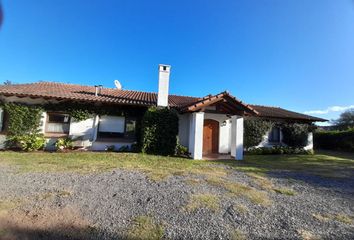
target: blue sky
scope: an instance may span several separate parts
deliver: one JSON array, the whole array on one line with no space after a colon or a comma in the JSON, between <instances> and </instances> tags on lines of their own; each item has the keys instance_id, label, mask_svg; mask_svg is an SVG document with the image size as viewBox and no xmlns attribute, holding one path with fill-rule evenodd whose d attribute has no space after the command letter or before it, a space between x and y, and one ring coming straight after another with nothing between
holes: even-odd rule
<instances>
[{"instance_id":1,"label":"blue sky","mask_svg":"<svg viewBox=\"0 0 354 240\"><path fill-rule=\"evenodd\" d=\"M107 87L112 87L115 79L120 80L125 89L157 91L157 67L159 63L172 64L172 69L170 87L171 93L184 95L201 96L226 90L248 103L278 106L330 119L335 118L346 108L354 106L354 0L219 0L201 1L110 0L73 0L3 0L4 21L0 33L0 82L7 80L17 83L31 82L45 80L93 85L102 84Z\"/></svg>"}]
</instances>

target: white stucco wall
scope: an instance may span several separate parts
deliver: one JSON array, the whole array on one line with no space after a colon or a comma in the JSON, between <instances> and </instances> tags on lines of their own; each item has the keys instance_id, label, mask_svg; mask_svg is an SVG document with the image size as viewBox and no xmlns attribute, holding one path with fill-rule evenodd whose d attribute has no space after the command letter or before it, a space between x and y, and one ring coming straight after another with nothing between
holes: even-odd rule
<instances>
[{"instance_id":1,"label":"white stucco wall","mask_svg":"<svg viewBox=\"0 0 354 240\"><path fill-rule=\"evenodd\" d=\"M189 146L189 139L190 115L192 114L180 114L178 115L179 121L179 131L178 136L180 144L187 147Z\"/></svg>"},{"instance_id":2,"label":"white stucco wall","mask_svg":"<svg viewBox=\"0 0 354 240\"><path fill-rule=\"evenodd\" d=\"M261 143L256 146L256 148L263 147L272 148L270 147L277 146L287 146L283 141L283 134L281 130L280 133L280 143L278 144L270 143L268 140L270 130L263 136L263 139ZM313 148L313 134L311 131L309 134L308 132L307 145L303 148L306 150L312 150Z\"/></svg>"},{"instance_id":3,"label":"white stucco wall","mask_svg":"<svg viewBox=\"0 0 354 240\"><path fill-rule=\"evenodd\" d=\"M283 134L280 128L280 143L276 144L269 142L268 137L269 139L269 135L271 130L268 131L263 137L263 138L262 142L257 145L256 148L263 147L271 148L272 147L276 145L279 145L284 146L286 145L282 142L283 140Z\"/></svg>"},{"instance_id":4,"label":"white stucco wall","mask_svg":"<svg viewBox=\"0 0 354 240\"><path fill-rule=\"evenodd\" d=\"M307 146L304 147L305 150L313 150L313 134L311 131L309 134L308 132Z\"/></svg>"}]
</instances>

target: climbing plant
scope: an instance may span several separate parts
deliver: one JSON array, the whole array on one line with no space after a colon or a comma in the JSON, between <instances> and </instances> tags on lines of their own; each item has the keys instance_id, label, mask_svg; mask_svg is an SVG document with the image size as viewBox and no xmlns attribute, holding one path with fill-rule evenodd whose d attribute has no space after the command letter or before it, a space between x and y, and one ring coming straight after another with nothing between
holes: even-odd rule
<instances>
[{"instance_id":1,"label":"climbing plant","mask_svg":"<svg viewBox=\"0 0 354 240\"><path fill-rule=\"evenodd\" d=\"M30 106L21 104L13 103L4 103L4 109L8 116L7 131L8 135L15 136L28 134L33 133L38 133L38 129L40 124L41 116L43 109L37 106Z\"/></svg>"},{"instance_id":2,"label":"climbing plant","mask_svg":"<svg viewBox=\"0 0 354 240\"><path fill-rule=\"evenodd\" d=\"M265 120L258 118L245 118L244 123L244 145L246 149L257 145L262 142L263 138L264 135L271 129L274 124L273 122L266 120Z\"/></svg>"},{"instance_id":3,"label":"climbing plant","mask_svg":"<svg viewBox=\"0 0 354 240\"><path fill-rule=\"evenodd\" d=\"M312 131L313 130L313 126L309 124L293 123L286 123L281 125L283 136L283 142L287 145L291 147L303 147L307 145L307 143L308 133Z\"/></svg>"},{"instance_id":4,"label":"climbing plant","mask_svg":"<svg viewBox=\"0 0 354 240\"><path fill-rule=\"evenodd\" d=\"M14 148L23 150L28 151L38 150L44 148L45 140L42 134L39 133L39 128L41 117L43 110L41 107L35 106L30 106L22 104L10 103L6 103L2 105L8 116L7 131L7 137L6 146L9 148Z\"/></svg>"}]
</instances>

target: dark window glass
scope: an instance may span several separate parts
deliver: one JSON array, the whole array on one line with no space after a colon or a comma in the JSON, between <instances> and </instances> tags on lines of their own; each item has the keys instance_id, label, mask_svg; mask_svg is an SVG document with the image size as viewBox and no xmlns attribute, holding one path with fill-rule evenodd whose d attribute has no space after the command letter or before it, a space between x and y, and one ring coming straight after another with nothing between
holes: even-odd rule
<instances>
[{"instance_id":1,"label":"dark window glass","mask_svg":"<svg viewBox=\"0 0 354 240\"><path fill-rule=\"evenodd\" d=\"M70 125L70 117L68 114L56 113L48 113L46 128L46 132L49 133L69 133Z\"/></svg>"},{"instance_id":2,"label":"dark window glass","mask_svg":"<svg viewBox=\"0 0 354 240\"><path fill-rule=\"evenodd\" d=\"M273 127L270 132L269 135L269 142L275 143L279 143L280 141L280 128L278 127Z\"/></svg>"},{"instance_id":3,"label":"dark window glass","mask_svg":"<svg viewBox=\"0 0 354 240\"><path fill-rule=\"evenodd\" d=\"M132 118L126 118L125 125L125 136L130 138L134 138L136 133L136 119Z\"/></svg>"},{"instance_id":4,"label":"dark window glass","mask_svg":"<svg viewBox=\"0 0 354 240\"><path fill-rule=\"evenodd\" d=\"M49 113L48 116L48 122L53 123L69 123L69 119L70 119L69 115L65 114Z\"/></svg>"}]
</instances>

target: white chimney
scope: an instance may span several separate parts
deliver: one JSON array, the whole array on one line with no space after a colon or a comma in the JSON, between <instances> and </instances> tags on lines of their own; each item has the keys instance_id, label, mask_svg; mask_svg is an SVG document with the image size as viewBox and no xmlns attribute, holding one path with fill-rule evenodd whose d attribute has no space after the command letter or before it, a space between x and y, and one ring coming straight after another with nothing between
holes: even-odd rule
<instances>
[{"instance_id":1,"label":"white chimney","mask_svg":"<svg viewBox=\"0 0 354 240\"><path fill-rule=\"evenodd\" d=\"M158 93L158 97L157 106L162 106L167 107L168 105L168 101L169 83L170 71L171 65L159 64L159 76Z\"/></svg>"}]
</instances>

